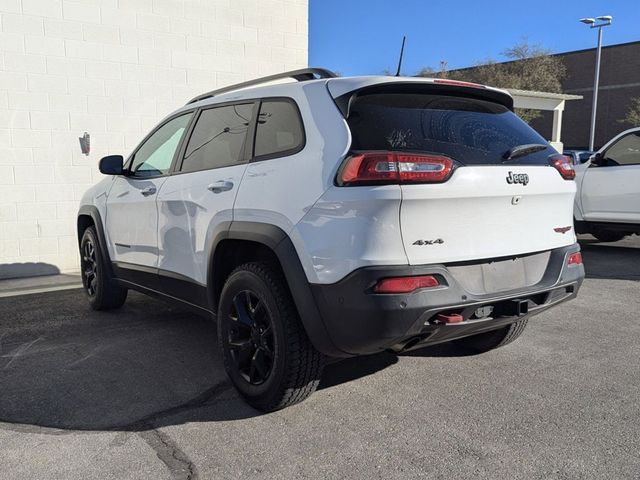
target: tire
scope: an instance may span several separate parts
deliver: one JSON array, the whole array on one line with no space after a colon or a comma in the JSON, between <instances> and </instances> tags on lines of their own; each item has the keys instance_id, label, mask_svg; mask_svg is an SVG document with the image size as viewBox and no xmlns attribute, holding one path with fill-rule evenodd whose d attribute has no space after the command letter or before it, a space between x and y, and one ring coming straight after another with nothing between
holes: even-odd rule
<instances>
[{"instance_id":1,"label":"tire","mask_svg":"<svg viewBox=\"0 0 640 480\"><path fill-rule=\"evenodd\" d=\"M89 301L90 307L94 310L105 310L114 309L122 306L126 300L128 291L127 289L117 284L108 274L105 261L102 255L97 234L94 227L90 226L84 232L80 243L81 271L84 290Z\"/></svg>"},{"instance_id":2,"label":"tire","mask_svg":"<svg viewBox=\"0 0 640 480\"><path fill-rule=\"evenodd\" d=\"M472 350L479 353L483 353L506 345L516 340L523 332L529 320L525 318L500 329L462 338L454 341L455 344L466 349Z\"/></svg>"},{"instance_id":3,"label":"tire","mask_svg":"<svg viewBox=\"0 0 640 480\"><path fill-rule=\"evenodd\" d=\"M285 280L279 268L266 263L247 263L236 268L229 276L222 290L218 311L218 339L226 372L234 386L250 405L262 411L268 412L278 410L302 401L315 391L319 383L324 363L324 356L314 348L305 332Z\"/></svg>"},{"instance_id":4,"label":"tire","mask_svg":"<svg viewBox=\"0 0 640 480\"><path fill-rule=\"evenodd\" d=\"M620 240L624 238L626 234L610 230L599 230L592 233L595 238L601 242L615 242Z\"/></svg>"}]
</instances>

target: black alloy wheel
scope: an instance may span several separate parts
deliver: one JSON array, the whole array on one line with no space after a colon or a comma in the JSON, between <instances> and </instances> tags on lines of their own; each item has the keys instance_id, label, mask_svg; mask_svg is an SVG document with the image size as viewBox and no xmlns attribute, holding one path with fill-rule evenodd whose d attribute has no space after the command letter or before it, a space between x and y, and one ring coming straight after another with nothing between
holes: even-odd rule
<instances>
[{"instance_id":1,"label":"black alloy wheel","mask_svg":"<svg viewBox=\"0 0 640 480\"><path fill-rule=\"evenodd\" d=\"M97 294L98 271L99 266L96 256L96 247L92 239L89 237L84 240L82 250L82 266L83 284L89 297L93 297Z\"/></svg>"},{"instance_id":2,"label":"black alloy wheel","mask_svg":"<svg viewBox=\"0 0 640 480\"><path fill-rule=\"evenodd\" d=\"M84 230L79 247L81 275L85 294L87 295L90 307L94 310L107 310L117 308L123 305L126 300L128 291L126 287L119 285L110 275L101 250L99 240L94 226L89 226Z\"/></svg>"},{"instance_id":3,"label":"black alloy wheel","mask_svg":"<svg viewBox=\"0 0 640 480\"><path fill-rule=\"evenodd\" d=\"M228 276L221 292L217 311L218 341L222 354L224 367L234 387L249 404L262 411L269 412L301 402L315 391L319 383L325 358L311 343L302 324L281 268L272 262L249 262L236 267Z\"/></svg>"},{"instance_id":4,"label":"black alloy wheel","mask_svg":"<svg viewBox=\"0 0 640 480\"><path fill-rule=\"evenodd\" d=\"M273 323L271 316L264 302L253 292L249 290L245 290L236 294L233 299L231 311L228 316L229 327L228 332L228 344L234 368L250 385L259 385L265 382L273 370L275 345Z\"/></svg>"}]
</instances>

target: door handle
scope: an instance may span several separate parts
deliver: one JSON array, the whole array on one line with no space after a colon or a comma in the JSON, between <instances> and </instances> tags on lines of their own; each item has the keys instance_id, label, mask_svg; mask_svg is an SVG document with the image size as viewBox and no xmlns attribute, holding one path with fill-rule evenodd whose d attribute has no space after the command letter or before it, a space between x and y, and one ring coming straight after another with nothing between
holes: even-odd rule
<instances>
[{"instance_id":1,"label":"door handle","mask_svg":"<svg viewBox=\"0 0 640 480\"><path fill-rule=\"evenodd\" d=\"M219 193L230 190L232 189L234 185L233 183L234 182L221 180L213 183L207 186L207 189L214 193Z\"/></svg>"},{"instance_id":2,"label":"door handle","mask_svg":"<svg viewBox=\"0 0 640 480\"><path fill-rule=\"evenodd\" d=\"M156 188L153 186L149 186L140 191L140 192L143 196L147 196L152 195L156 193Z\"/></svg>"}]
</instances>

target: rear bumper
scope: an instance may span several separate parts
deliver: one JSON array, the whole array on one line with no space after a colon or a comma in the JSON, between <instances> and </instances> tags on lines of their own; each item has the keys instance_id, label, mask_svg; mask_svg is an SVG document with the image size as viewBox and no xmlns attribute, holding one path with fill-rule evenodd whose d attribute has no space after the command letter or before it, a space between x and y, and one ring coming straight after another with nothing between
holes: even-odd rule
<instances>
[{"instance_id":1,"label":"rear bumper","mask_svg":"<svg viewBox=\"0 0 640 480\"><path fill-rule=\"evenodd\" d=\"M570 254L580 250L578 243L551 251L546 269L538 282L525 288L494 293L473 294L463 288L446 265L397 266L369 267L356 270L339 282L329 285L311 285L314 298L325 327L335 347L349 356L372 353L388 349L401 350L443 342L495 329L537 314L553 306L575 297L584 277L584 269L582 265L567 266L567 259ZM409 294L374 294L372 288L378 280L385 277L419 275L437 275L441 281L441 287L419 290ZM464 321L454 324L442 324L435 319L439 313L456 313L464 316ZM509 312L514 300L525 302L528 312L523 314L514 314ZM493 314L479 319L475 317L477 309L486 306L494 307Z\"/></svg>"}]
</instances>

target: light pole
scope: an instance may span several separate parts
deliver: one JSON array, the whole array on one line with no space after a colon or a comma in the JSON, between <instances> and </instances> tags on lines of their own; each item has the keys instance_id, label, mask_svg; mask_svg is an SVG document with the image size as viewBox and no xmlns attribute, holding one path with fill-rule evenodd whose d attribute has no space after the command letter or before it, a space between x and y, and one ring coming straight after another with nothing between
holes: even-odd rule
<instances>
[{"instance_id":1,"label":"light pole","mask_svg":"<svg viewBox=\"0 0 640 480\"><path fill-rule=\"evenodd\" d=\"M598 29L598 38L596 62L594 80L592 109L590 129L589 150L594 151L595 130L598 94L601 53L602 35L602 28L611 25L613 16L607 15L594 18L583 18L579 21L590 26L591 29L596 28Z\"/></svg>"}]
</instances>

